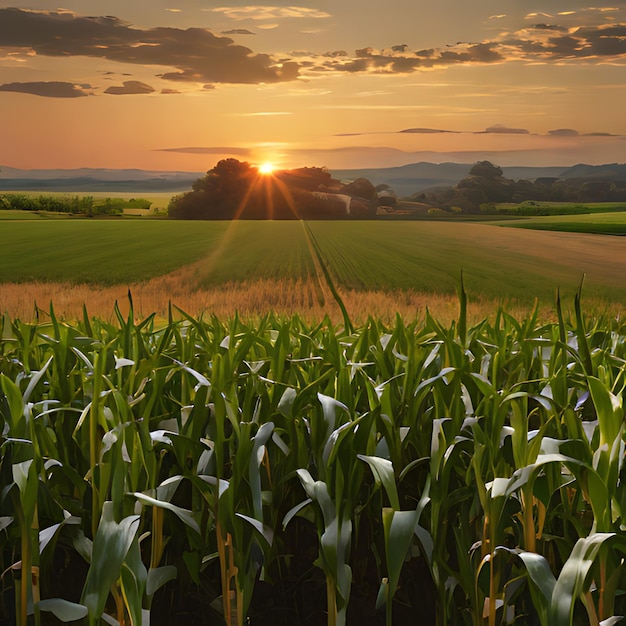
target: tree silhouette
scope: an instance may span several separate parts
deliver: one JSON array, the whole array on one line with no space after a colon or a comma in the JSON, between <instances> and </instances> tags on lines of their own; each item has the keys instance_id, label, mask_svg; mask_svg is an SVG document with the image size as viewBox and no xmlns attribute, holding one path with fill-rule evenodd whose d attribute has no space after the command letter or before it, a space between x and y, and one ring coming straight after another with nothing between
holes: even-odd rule
<instances>
[{"instance_id":1,"label":"tree silhouette","mask_svg":"<svg viewBox=\"0 0 626 626\"><path fill-rule=\"evenodd\" d=\"M304 218L311 219L347 218L345 196L358 197L365 210L359 210L358 215L364 217L375 211L378 199L374 187L366 179L360 179L350 186L333 179L324 168L309 167L280 171L270 175L262 175L256 167L232 158L221 161L193 184L191 191L173 198L168 209L170 217L181 219L212 219L221 220L244 219L293 219Z\"/></svg>"}]
</instances>

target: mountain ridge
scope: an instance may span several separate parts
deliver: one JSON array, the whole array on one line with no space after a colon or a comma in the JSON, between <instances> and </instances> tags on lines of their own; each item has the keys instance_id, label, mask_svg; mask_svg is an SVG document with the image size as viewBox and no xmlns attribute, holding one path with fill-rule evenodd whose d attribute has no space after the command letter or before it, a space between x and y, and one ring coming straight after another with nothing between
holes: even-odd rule
<instances>
[{"instance_id":1,"label":"mountain ridge","mask_svg":"<svg viewBox=\"0 0 626 626\"><path fill-rule=\"evenodd\" d=\"M72 192L107 191L119 193L182 192L190 190L193 183L203 176L204 172L145 170L134 168L122 169L104 168L46 169L27 170L0 165L0 191L20 190L25 191L57 191ZM454 185L466 176L474 164L450 162L438 163L420 161L402 166L380 168L328 169L333 177L345 181L365 178L375 185L389 185L398 197L404 197L431 188ZM585 178L603 180L614 178L626 179L626 164L589 165L583 163L572 166L505 166L501 168L505 177L510 179L563 178Z\"/></svg>"}]
</instances>

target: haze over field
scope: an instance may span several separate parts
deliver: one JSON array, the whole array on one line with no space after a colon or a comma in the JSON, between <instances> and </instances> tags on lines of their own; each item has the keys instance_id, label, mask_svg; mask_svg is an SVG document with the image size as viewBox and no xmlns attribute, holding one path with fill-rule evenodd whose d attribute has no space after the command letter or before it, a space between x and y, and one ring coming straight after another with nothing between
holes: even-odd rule
<instances>
[{"instance_id":1,"label":"haze over field","mask_svg":"<svg viewBox=\"0 0 626 626\"><path fill-rule=\"evenodd\" d=\"M31 0L0 7L0 164L18 168L135 168L177 171L205 171L221 158L232 157L258 164L269 160L279 167L324 166L335 169L397 166L422 160L469 162L487 158L501 165L560 165L624 161L626 121L623 114L626 86L623 79L626 56L626 0L591 5L583 0L492 0L458 1L387 0L384 5L353 0L314 0L243 3L214 0L150 0L120 1L66 0L62 9L48 0Z\"/></svg>"}]
</instances>

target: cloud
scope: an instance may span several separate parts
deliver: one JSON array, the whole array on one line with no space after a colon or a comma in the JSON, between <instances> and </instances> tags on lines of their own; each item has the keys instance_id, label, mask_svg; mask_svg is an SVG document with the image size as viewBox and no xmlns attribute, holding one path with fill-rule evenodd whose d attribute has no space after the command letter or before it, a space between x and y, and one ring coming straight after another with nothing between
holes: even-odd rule
<instances>
[{"instance_id":1,"label":"cloud","mask_svg":"<svg viewBox=\"0 0 626 626\"><path fill-rule=\"evenodd\" d=\"M15 82L0 85L0 91L22 93L45 97L60 98L71 98L82 97L90 95L86 90L91 87L87 85L78 85L68 82L50 81L48 82Z\"/></svg>"},{"instance_id":2,"label":"cloud","mask_svg":"<svg viewBox=\"0 0 626 626\"><path fill-rule=\"evenodd\" d=\"M446 66L458 64L480 64L502 62L505 58L497 48L497 43L488 42L467 44L460 43L445 49L429 49L417 51L413 51L404 45L396 45L389 49L377 50L371 47L357 49L352 57L341 57L326 60L320 59L321 63L316 67L322 71L329 71L353 73L369 72L383 74L408 73L440 66Z\"/></svg>"},{"instance_id":3,"label":"cloud","mask_svg":"<svg viewBox=\"0 0 626 626\"><path fill-rule=\"evenodd\" d=\"M153 93L156 90L148 84L138 81L124 81L122 86L112 86L106 89L104 93L114 95L133 95Z\"/></svg>"},{"instance_id":4,"label":"cloud","mask_svg":"<svg viewBox=\"0 0 626 626\"><path fill-rule=\"evenodd\" d=\"M247 29L233 29L225 31L224 32L223 30L221 34L226 35L255 35L255 33Z\"/></svg>"},{"instance_id":5,"label":"cloud","mask_svg":"<svg viewBox=\"0 0 626 626\"><path fill-rule=\"evenodd\" d=\"M448 133L458 133L459 131L446 130L427 128L408 128L397 132L403 134L427 134Z\"/></svg>"},{"instance_id":6,"label":"cloud","mask_svg":"<svg viewBox=\"0 0 626 626\"><path fill-rule=\"evenodd\" d=\"M188 154L213 154L226 155L251 156L251 150L246 148L228 147L176 147L174 148L162 148L154 151L165 152L170 152Z\"/></svg>"},{"instance_id":7,"label":"cloud","mask_svg":"<svg viewBox=\"0 0 626 626\"><path fill-rule=\"evenodd\" d=\"M512 128L499 124L495 124L476 134L531 134L527 129L516 128Z\"/></svg>"},{"instance_id":8,"label":"cloud","mask_svg":"<svg viewBox=\"0 0 626 626\"><path fill-rule=\"evenodd\" d=\"M289 111L260 111L258 112L235 114L236 115L244 117L260 117L281 116L292 115L293 113Z\"/></svg>"},{"instance_id":9,"label":"cloud","mask_svg":"<svg viewBox=\"0 0 626 626\"><path fill-rule=\"evenodd\" d=\"M203 10L208 11L221 13L230 18L236 20L242 20L246 19L257 20L272 20L284 18L307 18L322 19L332 17L329 13L312 8L293 6L284 7L270 6L237 6L233 7L219 7Z\"/></svg>"},{"instance_id":10,"label":"cloud","mask_svg":"<svg viewBox=\"0 0 626 626\"><path fill-rule=\"evenodd\" d=\"M160 27L148 29L135 28L115 17L86 17L64 12L32 11L13 8L0 8L0 47L22 47L38 55L58 57L84 56L146 66L163 66L173 69L160 76L166 80L205 83L271 83L294 80L298 77L299 65L294 62L277 63L268 54L256 54L247 47L234 44L233 39L218 36L203 28L191 28L185 29Z\"/></svg>"},{"instance_id":11,"label":"cloud","mask_svg":"<svg viewBox=\"0 0 626 626\"><path fill-rule=\"evenodd\" d=\"M561 129L549 130L548 134L552 136L571 137L575 137L579 136L579 132L574 129L564 128Z\"/></svg>"},{"instance_id":12,"label":"cloud","mask_svg":"<svg viewBox=\"0 0 626 626\"><path fill-rule=\"evenodd\" d=\"M583 25L571 23L585 15L590 19L603 19L612 12L588 9L569 15L527 14L535 21L520 30L501 33L497 38L476 43L461 42L443 47L415 50L402 42L379 50L369 46L358 49L351 54L339 49L321 54L297 52L284 59L254 52L249 48L236 44L231 38L214 34L205 28L135 28L115 17L86 17L63 11L52 12L5 8L0 10L0 48L20 49L31 54L59 57L84 56L124 63L167 68L156 76L168 81L193 83L197 85L228 83L273 83L297 80L302 75L310 77L326 73L341 74L407 74L442 67L495 64L519 61L528 63L597 62L626 62L626 24L606 23ZM258 28L276 27L278 18L328 18L330 14L316 9L296 6L227 6L204 10L220 13L235 20L254 19ZM250 30L237 28L224 32L234 34L253 34ZM567 24L552 23L556 19Z\"/></svg>"},{"instance_id":13,"label":"cloud","mask_svg":"<svg viewBox=\"0 0 626 626\"><path fill-rule=\"evenodd\" d=\"M568 29L565 27L553 24L538 23L533 25L529 27L530 29L541 30L553 31L558 32L568 32Z\"/></svg>"},{"instance_id":14,"label":"cloud","mask_svg":"<svg viewBox=\"0 0 626 626\"><path fill-rule=\"evenodd\" d=\"M580 20L576 16L564 15L559 17L570 24L537 22L517 31L503 33L495 39L476 43L460 42L444 47L419 50L413 50L403 43L379 50L368 46L355 50L353 54L336 58L325 56L310 57L309 61L301 60L301 67L304 73L332 72L384 74L395 74L410 73L433 68L460 65L492 64L519 61L530 63L560 63L564 61L592 63L604 62L609 60L626 62L626 24L610 23L583 25L572 23L572 19ZM584 12L590 20L608 12L594 9L596 17L588 9ZM529 19L539 17L552 18L549 14L534 13L525 16Z\"/></svg>"},{"instance_id":15,"label":"cloud","mask_svg":"<svg viewBox=\"0 0 626 626\"><path fill-rule=\"evenodd\" d=\"M533 19L539 17L551 18L554 17L550 14L545 13L541 12L532 12L527 14L524 18L525 19Z\"/></svg>"}]
</instances>

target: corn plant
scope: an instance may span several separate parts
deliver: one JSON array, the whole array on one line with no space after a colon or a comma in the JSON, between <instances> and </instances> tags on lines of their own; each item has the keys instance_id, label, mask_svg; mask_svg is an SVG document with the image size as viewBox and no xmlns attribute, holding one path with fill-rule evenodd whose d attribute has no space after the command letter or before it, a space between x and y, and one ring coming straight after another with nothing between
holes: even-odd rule
<instances>
[{"instance_id":1,"label":"corn plant","mask_svg":"<svg viewBox=\"0 0 626 626\"><path fill-rule=\"evenodd\" d=\"M555 323L540 320L537 310L521 321L501 310L472 327L465 318L466 295L460 287L460 317L448 327L427 314L421 322L396 318L390 326L371 318L362 328L269 315L255 321L194 317L171 306L167 319L136 319L131 302L128 316L116 306L111 322L89 317L86 310L78 322L59 321L51 308L29 324L3 317L0 332L0 551L4 587L15 594L16 613L0 605L1 618L24 624L51 612L58 620L146 625L159 594L167 594L176 607L191 595L227 625L244 624L263 605L260 588L280 589L303 545L289 527L296 520L318 539L309 566L292 585L314 584L318 575L325 591L317 609L331 625L353 623L355 589L374 580L370 609L384 611L387 624L395 623L401 603L434 602L435 624L492 626L536 618L541 624L613 624L624 611L624 489L626 333L620 320L586 318L578 295L570 317L558 297ZM73 595L50 575L61 554L85 573ZM409 597L409 569L417 563L423 575L417 601Z\"/></svg>"}]
</instances>

